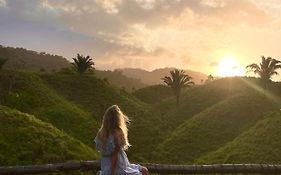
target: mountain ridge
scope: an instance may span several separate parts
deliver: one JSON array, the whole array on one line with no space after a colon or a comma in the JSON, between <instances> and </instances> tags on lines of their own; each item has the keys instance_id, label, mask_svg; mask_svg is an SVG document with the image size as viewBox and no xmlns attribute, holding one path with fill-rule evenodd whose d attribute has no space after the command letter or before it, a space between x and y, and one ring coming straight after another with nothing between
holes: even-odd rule
<instances>
[{"instance_id":1,"label":"mountain ridge","mask_svg":"<svg viewBox=\"0 0 281 175\"><path fill-rule=\"evenodd\" d=\"M152 85L159 84L163 84L163 81L160 79L164 77L164 76L168 76L170 75L170 71L175 69L177 68L171 67L167 67L165 68L158 68L154 70L150 71L145 70L140 68L123 68L117 69L115 70L120 71L126 76L132 78L139 79L145 84ZM187 74L193 78L192 80L196 83L194 84L203 84L207 78L207 77L208 76L203 73L197 71L189 70L184 70L186 73Z\"/></svg>"}]
</instances>

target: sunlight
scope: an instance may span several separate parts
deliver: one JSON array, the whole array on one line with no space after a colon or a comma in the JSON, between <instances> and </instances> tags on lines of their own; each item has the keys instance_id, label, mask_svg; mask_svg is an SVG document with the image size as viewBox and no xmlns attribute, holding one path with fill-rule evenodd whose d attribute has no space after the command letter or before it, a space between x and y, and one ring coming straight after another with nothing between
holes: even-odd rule
<instances>
[{"instance_id":1,"label":"sunlight","mask_svg":"<svg viewBox=\"0 0 281 175\"><path fill-rule=\"evenodd\" d=\"M255 90L260 93L264 93L267 98L271 100L277 104L280 104L281 99L277 96L273 94L269 91L264 92L266 91L261 87L254 83L246 79L242 78L242 81L245 83L254 90Z\"/></svg>"},{"instance_id":2,"label":"sunlight","mask_svg":"<svg viewBox=\"0 0 281 175\"><path fill-rule=\"evenodd\" d=\"M220 60L217 70L218 76L224 77L237 76L243 76L245 75L245 71L244 69L233 56L227 56Z\"/></svg>"}]
</instances>

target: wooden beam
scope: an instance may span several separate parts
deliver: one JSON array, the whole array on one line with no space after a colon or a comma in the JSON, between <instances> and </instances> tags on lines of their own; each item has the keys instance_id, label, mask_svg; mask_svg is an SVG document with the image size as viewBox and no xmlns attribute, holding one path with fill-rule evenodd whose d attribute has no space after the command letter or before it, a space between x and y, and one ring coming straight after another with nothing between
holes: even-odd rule
<instances>
[{"instance_id":1,"label":"wooden beam","mask_svg":"<svg viewBox=\"0 0 281 175\"><path fill-rule=\"evenodd\" d=\"M142 164L147 167L151 173L172 174L200 174L223 173L256 173L277 174L281 174L281 165L259 164L231 164L199 165L175 165L153 164ZM96 171L100 170L100 161L81 161L79 162L72 162L52 164L38 165L16 166L0 167L0 175L14 175L33 174L50 173L54 172L73 171L77 170L84 171Z\"/></svg>"},{"instance_id":2,"label":"wooden beam","mask_svg":"<svg viewBox=\"0 0 281 175\"><path fill-rule=\"evenodd\" d=\"M29 174L33 174L48 173L66 171L72 171L79 170L83 171L98 170L100 169L100 162L98 161L83 161L79 162L74 162L60 163L54 164L34 165L18 166L0 167L0 175L4 175Z\"/></svg>"}]
</instances>

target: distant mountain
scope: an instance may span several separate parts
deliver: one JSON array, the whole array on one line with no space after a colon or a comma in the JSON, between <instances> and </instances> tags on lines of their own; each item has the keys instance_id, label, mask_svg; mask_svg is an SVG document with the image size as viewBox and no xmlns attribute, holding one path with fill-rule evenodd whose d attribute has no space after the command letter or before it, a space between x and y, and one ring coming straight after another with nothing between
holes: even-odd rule
<instances>
[{"instance_id":1,"label":"distant mountain","mask_svg":"<svg viewBox=\"0 0 281 175\"><path fill-rule=\"evenodd\" d=\"M156 69L152 71L147 71L142 69L136 68L124 68L122 69L117 69L117 70L122 72L125 76L133 78L139 79L144 83L150 85L158 84L162 84L162 82L161 78L170 74L170 71L176 69L174 68L164 68ZM202 81L200 80L206 80L208 76L200 72L189 70L185 70L186 73L193 78L193 81L197 84L202 84Z\"/></svg>"},{"instance_id":2,"label":"distant mountain","mask_svg":"<svg viewBox=\"0 0 281 175\"><path fill-rule=\"evenodd\" d=\"M41 53L34 51L21 48L5 47L1 45L0 46L0 58L7 58L8 60L4 67L9 68L18 69L39 70L51 71L54 70L60 70L61 68L65 68L70 67L70 65L69 61L65 58L61 56L48 54L44 52L39 52Z\"/></svg>"},{"instance_id":3,"label":"distant mountain","mask_svg":"<svg viewBox=\"0 0 281 175\"><path fill-rule=\"evenodd\" d=\"M111 83L120 88L124 88L126 91L130 92L144 87L148 86L147 84L143 83L140 79L128 77L124 75L123 74L121 71L116 71L118 70L113 71L97 70L95 70L95 73L96 77L103 79Z\"/></svg>"},{"instance_id":4,"label":"distant mountain","mask_svg":"<svg viewBox=\"0 0 281 175\"><path fill-rule=\"evenodd\" d=\"M21 48L7 47L0 45L0 58L8 58L7 62L4 66L4 68L15 69L29 70L40 71L58 71L63 68L67 68L72 67L70 63L67 59L63 57L58 55L54 55L43 52L38 52ZM143 87L150 85L161 84L162 82L160 78L170 74L168 73L175 68L163 68L154 70L150 72L142 69L128 68L122 69L117 69L113 71L97 70L95 72L97 77L104 79L106 79L111 83L118 87L123 88L130 92ZM198 72L190 70L185 70L187 74L191 76L196 84L202 84L201 80L205 80L207 77L205 74Z\"/></svg>"}]
</instances>

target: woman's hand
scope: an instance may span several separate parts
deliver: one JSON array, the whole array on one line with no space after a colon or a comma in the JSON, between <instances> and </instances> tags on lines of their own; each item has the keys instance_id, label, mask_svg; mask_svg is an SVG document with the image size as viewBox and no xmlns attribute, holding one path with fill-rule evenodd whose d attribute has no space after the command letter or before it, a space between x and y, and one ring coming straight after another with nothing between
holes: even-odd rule
<instances>
[{"instance_id":1,"label":"woman's hand","mask_svg":"<svg viewBox=\"0 0 281 175\"><path fill-rule=\"evenodd\" d=\"M143 175L148 175L149 173L147 168L143 166L141 166L141 170L140 170L142 174Z\"/></svg>"}]
</instances>

